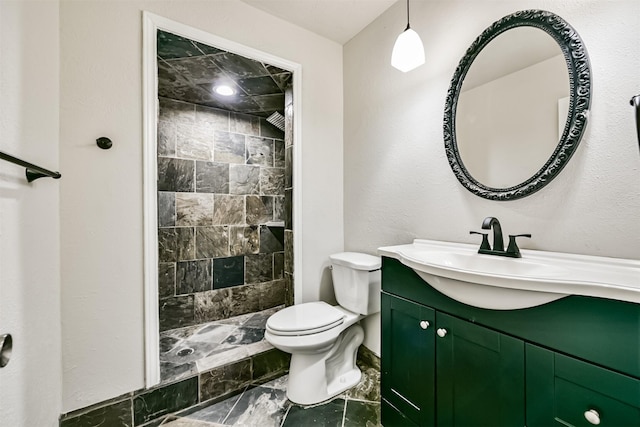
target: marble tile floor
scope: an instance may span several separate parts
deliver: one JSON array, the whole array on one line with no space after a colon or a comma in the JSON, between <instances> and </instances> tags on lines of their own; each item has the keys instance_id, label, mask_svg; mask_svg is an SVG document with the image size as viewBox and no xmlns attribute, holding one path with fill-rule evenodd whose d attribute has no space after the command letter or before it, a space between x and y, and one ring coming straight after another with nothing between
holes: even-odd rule
<instances>
[{"instance_id":1,"label":"marble tile floor","mask_svg":"<svg viewBox=\"0 0 640 427\"><path fill-rule=\"evenodd\" d=\"M236 361L246 358L273 348L264 338L264 333L266 322L269 316L283 308L283 305L263 311L193 326L164 331L160 333L160 366L162 383L168 383Z\"/></svg>"},{"instance_id":2,"label":"marble tile floor","mask_svg":"<svg viewBox=\"0 0 640 427\"><path fill-rule=\"evenodd\" d=\"M279 427L373 427L380 426L380 402L360 399L358 395L358 387L320 404L306 407L291 403L286 397L285 389L287 380L286 375L261 385L247 387L241 393L218 402L207 402L166 417L159 425L166 427L211 427L232 426Z\"/></svg>"}]
</instances>

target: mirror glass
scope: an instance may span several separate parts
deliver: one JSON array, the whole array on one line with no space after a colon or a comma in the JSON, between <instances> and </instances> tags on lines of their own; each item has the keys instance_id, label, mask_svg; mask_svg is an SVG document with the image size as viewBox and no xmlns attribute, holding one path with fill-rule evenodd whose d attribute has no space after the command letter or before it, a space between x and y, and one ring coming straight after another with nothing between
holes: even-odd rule
<instances>
[{"instance_id":1,"label":"mirror glass","mask_svg":"<svg viewBox=\"0 0 640 427\"><path fill-rule=\"evenodd\" d=\"M456 136L461 159L470 174L478 181L490 187L499 188L512 187L525 181L539 170L553 153L562 135L568 114L569 76L564 57L557 42L545 32L535 27L518 27L498 35L476 57L465 78L459 96L456 113Z\"/></svg>"},{"instance_id":2,"label":"mirror glass","mask_svg":"<svg viewBox=\"0 0 640 427\"><path fill-rule=\"evenodd\" d=\"M584 131L590 100L590 68L587 53L581 39L572 27L558 16L546 11L526 10L509 15L491 25L471 45L457 67L446 99L444 127L445 146L448 160L456 177L468 190L481 197L494 200L512 200L526 196L542 188L559 173L576 149Z\"/></svg>"}]
</instances>

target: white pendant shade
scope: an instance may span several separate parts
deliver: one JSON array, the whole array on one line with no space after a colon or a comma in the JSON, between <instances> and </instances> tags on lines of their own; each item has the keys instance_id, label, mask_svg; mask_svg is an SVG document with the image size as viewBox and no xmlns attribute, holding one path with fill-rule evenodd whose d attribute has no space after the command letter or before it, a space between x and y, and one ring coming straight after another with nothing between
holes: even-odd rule
<instances>
[{"instance_id":1,"label":"white pendant shade","mask_svg":"<svg viewBox=\"0 0 640 427\"><path fill-rule=\"evenodd\" d=\"M418 34L412 28L407 28L404 32L399 35L394 45L391 60L391 65L398 70L405 72L412 70L425 63L424 46Z\"/></svg>"}]
</instances>

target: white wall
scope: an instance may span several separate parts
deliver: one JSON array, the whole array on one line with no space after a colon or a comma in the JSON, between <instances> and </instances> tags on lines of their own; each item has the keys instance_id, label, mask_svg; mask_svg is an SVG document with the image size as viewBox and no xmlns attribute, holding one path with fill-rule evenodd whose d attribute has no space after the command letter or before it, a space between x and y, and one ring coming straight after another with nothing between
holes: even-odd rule
<instances>
[{"instance_id":1,"label":"white wall","mask_svg":"<svg viewBox=\"0 0 640 427\"><path fill-rule=\"evenodd\" d=\"M604 1L580 0L561 2L550 0L485 1L465 0L412 1L411 24L425 43L426 65L405 74L390 67L389 60L394 41L406 21L405 2L398 2L347 44L344 49L345 119L344 148L345 192L345 249L375 253L377 247L411 242L415 238L480 243L468 230L478 230L485 216L498 216L506 233L532 233L533 238L521 241L524 248L638 259L640 250L640 157L630 97L640 92L637 76L640 68L640 3L635 0ZM465 190L452 173L445 155L442 128L445 97L456 66L470 44L489 25L507 14L527 8L545 9L558 14L576 29L586 45L592 64L593 92L590 120L582 142L566 168L544 189L524 199L506 202L498 202L482 199ZM368 327L367 334L379 337L378 327Z\"/></svg>"},{"instance_id":2,"label":"white wall","mask_svg":"<svg viewBox=\"0 0 640 427\"><path fill-rule=\"evenodd\" d=\"M6 367L0 369L0 425L5 426L25 427L38 426L57 426L61 399L59 230L59 185L67 178L62 168L62 180L43 178L30 184L26 182L24 168L0 160L0 334L10 333L13 337L13 355ZM16 2L0 1L0 150L51 170L58 170L59 112L59 70L58 1L34 2Z\"/></svg>"},{"instance_id":3,"label":"white wall","mask_svg":"<svg viewBox=\"0 0 640 427\"><path fill-rule=\"evenodd\" d=\"M342 46L259 11L237 0L199 1L81 1L63 0L61 4L61 165L66 177L61 188L61 236L63 371L63 411L67 412L143 387L144 383L143 323L142 156L142 71L141 66L142 10L157 14L302 65L302 100L293 100L302 103L302 140L294 142L302 148L301 180L293 185L303 185L303 200L294 200L294 206L302 209L303 224L298 228L303 235L302 260L302 301L316 299L330 288L326 267L329 254L343 249L342 108ZM104 151L96 147L95 138L108 135L114 142L112 150Z\"/></svg>"}]
</instances>

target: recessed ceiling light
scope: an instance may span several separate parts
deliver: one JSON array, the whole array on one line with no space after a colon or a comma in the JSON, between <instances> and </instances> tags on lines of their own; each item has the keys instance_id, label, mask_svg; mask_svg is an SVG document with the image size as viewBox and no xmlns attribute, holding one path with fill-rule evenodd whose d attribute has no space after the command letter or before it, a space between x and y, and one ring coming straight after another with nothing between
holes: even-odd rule
<instances>
[{"instance_id":1,"label":"recessed ceiling light","mask_svg":"<svg viewBox=\"0 0 640 427\"><path fill-rule=\"evenodd\" d=\"M231 95L235 94L235 90L230 86L228 85L222 84L220 85L215 85L213 89L216 94L223 96L231 96Z\"/></svg>"}]
</instances>

